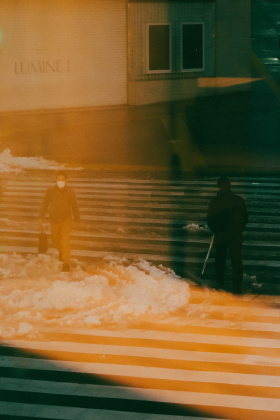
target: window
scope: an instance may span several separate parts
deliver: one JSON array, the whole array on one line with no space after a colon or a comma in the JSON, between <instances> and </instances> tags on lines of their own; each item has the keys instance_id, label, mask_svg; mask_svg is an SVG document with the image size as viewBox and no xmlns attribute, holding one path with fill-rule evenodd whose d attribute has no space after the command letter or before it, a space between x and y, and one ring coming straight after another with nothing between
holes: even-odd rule
<instances>
[{"instance_id":1,"label":"window","mask_svg":"<svg viewBox=\"0 0 280 420\"><path fill-rule=\"evenodd\" d=\"M202 23L189 23L182 25L182 69L186 71L200 70L204 70L204 57L203 44L204 28Z\"/></svg>"},{"instance_id":2,"label":"window","mask_svg":"<svg viewBox=\"0 0 280 420\"><path fill-rule=\"evenodd\" d=\"M169 24L150 24L148 27L148 68L149 72L169 72L171 67L170 62L171 53L170 40L170 35L171 33Z\"/></svg>"}]
</instances>

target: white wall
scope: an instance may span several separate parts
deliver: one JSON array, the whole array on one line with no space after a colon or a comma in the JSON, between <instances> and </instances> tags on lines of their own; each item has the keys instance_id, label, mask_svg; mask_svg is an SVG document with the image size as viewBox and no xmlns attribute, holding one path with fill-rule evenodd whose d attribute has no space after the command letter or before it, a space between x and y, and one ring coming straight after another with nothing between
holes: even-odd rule
<instances>
[{"instance_id":1,"label":"white wall","mask_svg":"<svg viewBox=\"0 0 280 420\"><path fill-rule=\"evenodd\" d=\"M126 0L1 0L0 25L0 111L24 110L126 104L127 100L126 13Z\"/></svg>"}]
</instances>

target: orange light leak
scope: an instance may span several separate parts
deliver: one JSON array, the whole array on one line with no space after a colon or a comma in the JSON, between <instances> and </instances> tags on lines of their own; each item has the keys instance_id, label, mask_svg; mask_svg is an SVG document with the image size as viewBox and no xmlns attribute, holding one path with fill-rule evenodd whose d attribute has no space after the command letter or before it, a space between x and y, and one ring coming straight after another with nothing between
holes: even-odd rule
<instances>
[{"instance_id":1,"label":"orange light leak","mask_svg":"<svg viewBox=\"0 0 280 420\"><path fill-rule=\"evenodd\" d=\"M272 362L279 358L279 347L255 347L243 341L247 339L260 341L275 337L273 324L278 332L275 316L268 314L266 304L240 300L227 294L227 304L233 308L226 316L220 301L225 298L225 294L213 293L211 304L220 304L224 319L240 322L242 327L236 329L225 327L218 331L208 329L203 320L197 325L181 325L165 324L164 328L153 323L145 327L160 331L196 334L206 338L205 342L198 339L182 341L179 333L178 340L164 340L155 336L152 340L144 336L140 338L118 337L98 335L98 328L94 337L94 344L107 347L109 351L104 353L100 347L99 352L78 352L71 348L67 351L63 350L32 349L32 342L22 350L41 358L68 371L98 377L106 386L123 387L124 398L165 403L171 403L181 409L202 415L206 417L213 416L221 419L242 420L248 416L256 420L275 420L275 411L263 411L259 407L254 409L253 405L248 409L248 399L277 399L279 387L266 387L261 377L276 376L279 369ZM221 354L221 358L197 361L196 358L188 360L182 356L180 360L175 357L156 357L154 352L158 349L165 351L184 351L192 353ZM263 314L272 329L270 333L260 328L250 330L251 321L256 322L255 316L256 310L259 318ZM133 346L140 351L131 355L110 353L110 346ZM43 341L49 342L61 338L59 333L45 332ZM240 383L224 381L227 374L244 376ZM207 336L215 336L219 334L225 338L225 342L207 343ZM201 298L201 290L194 288L192 303ZM246 376L256 375L256 383L251 384L246 382ZM272 363L264 366L264 362L260 363L261 357L271 357ZM236 305L245 308L237 318L234 310ZM198 381L196 375L204 374L205 379L209 374L209 380ZM259 358L259 363L245 362L249 358ZM144 348L151 348L150 355L140 350ZM231 354L235 355L235 361L231 362ZM211 380L211 374L215 374L215 381ZM223 407L223 395L225 401L229 399ZM228 361L223 355L229 354ZM173 373L178 369L178 375ZM186 375L181 376L184 370ZM146 378L147 368L149 372ZM201 397L204 393L204 401Z\"/></svg>"},{"instance_id":2,"label":"orange light leak","mask_svg":"<svg viewBox=\"0 0 280 420\"><path fill-rule=\"evenodd\" d=\"M235 86L244 84L248 84L252 83L256 81L263 80L260 78L237 78L217 77L213 78L209 77L210 78L199 78L197 79L198 87L201 88L223 88Z\"/></svg>"}]
</instances>

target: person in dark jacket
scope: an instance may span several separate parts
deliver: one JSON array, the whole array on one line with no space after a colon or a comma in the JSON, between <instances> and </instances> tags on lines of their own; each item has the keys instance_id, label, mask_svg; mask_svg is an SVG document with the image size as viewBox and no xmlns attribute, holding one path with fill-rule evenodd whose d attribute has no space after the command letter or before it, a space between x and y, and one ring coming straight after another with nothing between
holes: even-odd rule
<instances>
[{"instance_id":1,"label":"person in dark jacket","mask_svg":"<svg viewBox=\"0 0 280 420\"><path fill-rule=\"evenodd\" d=\"M80 222L80 215L76 197L75 191L67 185L67 175L63 172L58 172L56 179L56 185L48 189L45 195L39 214L39 227L42 232L43 228L43 218L49 209L49 213L51 225L51 234L53 243L59 254L59 258L63 263L62 271L70 271L70 238L72 219L73 215L76 222Z\"/></svg>"},{"instance_id":2,"label":"person in dark jacket","mask_svg":"<svg viewBox=\"0 0 280 420\"><path fill-rule=\"evenodd\" d=\"M218 288L223 288L227 253L229 251L232 266L233 282L233 292L238 294L242 293L243 270L242 259L242 250L243 232L248 220L248 215L245 203L243 198L233 193L231 189L231 185L230 180L224 177L219 179L217 183L218 191L216 197L211 200L207 214L207 220L209 228L214 232L214 242L216 254L215 257L215 275Z\"/></svg>"}]
</instances>

